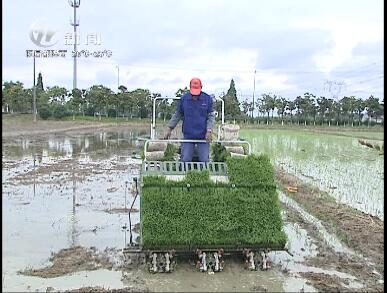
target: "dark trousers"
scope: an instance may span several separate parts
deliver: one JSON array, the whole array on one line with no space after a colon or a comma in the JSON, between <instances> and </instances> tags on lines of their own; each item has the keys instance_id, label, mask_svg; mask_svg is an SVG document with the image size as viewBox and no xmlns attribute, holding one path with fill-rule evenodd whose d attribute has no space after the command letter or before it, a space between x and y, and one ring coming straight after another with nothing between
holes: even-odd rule
<instances>
[{"instance_id":1,"label":"dark trousers","mask_svg":"<svg viewBox=\"0 0 387 293\"><path fill-rule=\"evenodd\" d=\"M181 154L181 161L186 162L192 162L193 158L194 150L196 144L196 146L198 151L199 161L202 162L208 162L209 160L209 148L210 144L208 143L182 143Z\"/></svg>"}]
</instances>

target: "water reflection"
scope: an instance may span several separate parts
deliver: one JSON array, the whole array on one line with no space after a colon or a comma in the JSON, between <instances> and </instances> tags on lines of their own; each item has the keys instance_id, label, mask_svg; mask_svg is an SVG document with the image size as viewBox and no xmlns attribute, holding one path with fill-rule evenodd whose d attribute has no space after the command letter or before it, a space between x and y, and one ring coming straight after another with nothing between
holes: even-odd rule
<instances>
[{"instance_id":1,"label":"water reflection","mask_svg":"<svg viewBox=\"0 0 387 293\"><path fill-rule=\"evenodd\" d=\"M14 159L19 159L26 156L36 156L38 163L42 162L43 158L49 156L61 156L70 158L78 156L86 153L93 157L95 154L109 156L118 152L132 150L136 148L136 137L147 135L147 130L139 128L132 128L134 129L123 130L112 132L107 131L93 132L78 135L52 134L44 136L13 138L3 139L3 156Z\"/></svg>"},{"instance_id":2,"label":"water reflection","mask_svg":"<svg viewBox=\"0 0 387 293\"><path fill-rule=\"evenodd\" d=\"M127 220L127 214L104 212L108 208L123 208L124 190L120 183L128 181L138 173L139 163L131 158L133 151L140 152L136 145L136 137L147 131L137 129L114 132L91 132L77 135L63 134L50 134L33 137L6 138L3 142L3 162L2 177L4 218L8 221L3 234L4 254L4 271L7 276L5 287L9 289L21 288L25 290L26 286L35 283L26 277L21 276L17 272L28 267L41 267L47 264L49 255L62 249L79 245L88 247L93 246L100 250L110 247L123 247L123 236L120 232L121 228ZM134 224L139 223L139 212L132 219ZM126 189L128 202L133 195ZM93 279L93 284L100 284L100 279Z\"/></svg>"},{"instance_id":3,"label":"water reflection","mask_svg":"<svg viewBox=\"0 0 387 293\"><path fill-rule=\"evenodd\" d=\"M74 246L78 245L77 236L77 225L76 204L76 184L75 177L74 166L72 166L72 183L73 187L72 188L73 192L72 195L72 204L71 223L71 230L70 232L71 236L71 240L70 247L74 247Z\"/></svg>"},{"instance_id":4,"label":"water reflection","mask_svg":"<svg viewBox=\"0 0 387 293\"><path fill-rule=\"evenodd\" d=\"M34 153L33 161L34 159L33 166L33 173L34 171L33 178L33 197L35 197L36 193L36 157Z\"/></svg>"}]
</instances>

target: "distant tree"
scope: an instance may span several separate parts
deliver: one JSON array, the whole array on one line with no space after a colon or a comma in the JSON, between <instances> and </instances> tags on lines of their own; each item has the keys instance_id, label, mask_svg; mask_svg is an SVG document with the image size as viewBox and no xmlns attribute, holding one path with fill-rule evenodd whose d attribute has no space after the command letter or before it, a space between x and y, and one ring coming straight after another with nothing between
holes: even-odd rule
<instances>
[{"instance_id":1,"label":"distant tree","mask_svg":"<svg viewBox=\"0 0 387 293\"><path fill-rule=\"evenodd\" d=\"M40 117L41 118L45 120L49 118L51 115L51 110L49 105L47 104L39 104L37 108L38 113Z\"/></svg>"},{"instance_id":2,"label":"distant tree","mask_svg":"<svg viewBox=\"0 0 387 293\"><path fill-rule=\"evenodd\" d=\"M125 113L127 108L126 106L125 99L126 93L126 89L125 91L121 91L116 94L117 108L117 116L121 114L122 114L123 119L125 117Z\"/></svg>"},{"instance_id":3,"label":"distant tree","mask_svg":"<svg viewBox=\"0 0 387 293\"><path fill-rule=\"evenodd\" d=\"M295 102L297 118L297 124L299 124L300 120L300 116L302 113L302 98L301 96L297 96L294 101Z\"/></svg>"},{"instance_id":4,"label":"distant tree","mask_svg":"<svg viewBox=\"0 0 387 293\"><path fill-rule=\"evenodd\" d=\"M362 117L362 113L366 107L365 102L363 99L359 98L357 98L355 102L354 111L355 114L357 114L358 120L358 125L362 124L361 123Z\"/></svg>"},{"instance_id":5,"label":"distant tree","mask_svg":"<svg viewBox=\"0 0 387 293\"><path fill-rule=\"evenodd\" d=\"M325 119L327 111L328 111L328 103L326 98L322 96L318 98L317 99L317 112L321 119L322 124L323 123Z\"/></svg>"},{"instance_id":6,"label":"distant tree","mask_svg":"<svg viewBox=\"0 0 387 293\"><path fill-rule=\"evenodd\" d=\"M38 75L36 87L37 91L44 91L43 80L41 72L40 71Z\"/></svg>"},{"instance_id":7,"label":"distant tree","mask_svg":"<svg viewBox=\"0 0 387 293\"><path fill-rule=\"evenodd\" d=\"M336 125L339 125L340 119L342 112L342 106L340 102L334 100L332 106L332 112L335 114L336 118Z\"/></svg>"},{"instance_id":8,"label":"distant tree","mask_svg":"<svg viewBox=\"0 0 387 293\"><path fill-rule=\"evenodd\" d=\"M249 114L249 112L251 112L253 108L253 103L248 101L246 98L242 103L242 106L241 104L243 111L244 115L248 116Z\"/></svg>"},{"instance_id":9,"label":"distant tree","mask_svg":"<svg viewBox=\"0 0 387 293\"><path fill-rule=\"evenodd\" d=\"M293 111L296 110L296 105L295 101L291 101L289 100L286 105L286 109L289 113L291 117L290 116L291 121L291 125L293 122Z\"/></svg>"},{"instance_id":10,"label":"distant tree","mask_svg":"<svg viewBox=\"0 0 387 293\"><path fill-rule=\"evenodd\" d=\"M111 92L108 96L106 107L105 111L107 112L107 116L111 117L115 117L117 121L120 112L121 112L124 118L126 106L125 103L126 99L125 99L127 91L127 87L123 86L125 85L121 85L118 87L118 91L117 93Z\"/></svg>"},{"instance_id":11,"label":"distant tree","mask_svg":"<svg viewBox=\"0 0 387 293\"><path fill-rule=\"evenodd\" d=\"M313 117L314 125L317 112L315 97L312 93L306 92L301 99L300 105L302 112L305 125L308 118L309 117Z\"/></svg>"},{"instance_id":12,"label":"distant tree","mask_svg":"<svg viewBox=\"0 0 387 293\"><path fill-rule=\"evenodd\" d=\"M66 98L69 94L66 88L57 86L52 86L54 87L47 87L47 88L44 94L48 99L48 102L53 103L65 104L66 100Z\"/></svg>"},{"instance_id":13,"label":"distant tree","mask_svg":"<svg viewBox=\"0 0 387 293\"><path fill-rule=\"evenodd\" d=\"M140 88L130 92L131 97L134 101L135 106L137 109L137 117L141 119L144 118L148 118L152 110L152 103L151 94L149 90L147 89L140 89Z\"/></svg>"},{"instance_id":14,"label":"distant tree","mask_svg":"<svg viewBox=\"0 0 387 293\"><path fill-rule=\"evenodd\" d=\"M311 100L312 103L309 105L308 112L313 118L313 125L317 124L316 123L316 118L318 111L318 107L316 103L316 100Z\"/></svg>"},{"instance_id":15,"label":"distant tree","mask_svg":"<svg viewBox=\"0 0 387 293\"><path fill-rule=\"evenodd\" d=\"M71 109L73 116L73 120L75 120L75 114L78 113L83 103L82 102L82 92L80 89L77 88L73 89L70 95L72 96L68 102L70 110Z\"/></svg>"},{"instance_id":16,"label":"distant tree","mask_svg":"<svg viewBox=\"0 0 387 293\"><path fill-rule=\"evenodd\" d=\"M356 97L354 96L350 96L349 99L349 108L351 123L352 128L354 125L354 113L356 109Z\"/></svg>"},{"instance_id":17,"label":"distant tree","mask_svg":"<svg viewBox=\"0 0 387 293\"><path fill-rule=\"evenodd\" d=\"M225 116L228 116L229 119L234 119L240 116L241 111L240 110L239 106L240 104L238 100L235 85L235 83L233 79L231 79L230 86L225 96L223 97L225 105Z\"/></svg>"},{"instance_id":18,"label":"distant tree","mask_svg":"<svg viewBox=\"0 0 387 293\"><path fill-rule=\"evenodd\" d=\"M87 99L89 103L89 108L90 106L93 110L94 114L97 113L100 120L103 113L107 116L108 114L108 108L109 104L111 101L111 95L113 95L113 93L111 89L103 86L104 85L94 85L87 91L86 95L86 99Z\"/></svg>"},{"instance_id":19,"label":"distant tree","mask_svg":"<svg viewBox=\"0 0 387 293\"><path fill-rule=\"evenodd\" d=\"M372 95L365 101L366 106L369 108L369 111L372 117L376 117L375 118L377 124L378 119L378 115L379 116L382 114L380 105L379 100L379 98L377 98Z\"/></svg>"},{"instance_id":20,"label":"distant tree","mask_svg":"<svg viewBox=\"0 0 387 293\"><path fill-rule=\"evenodd\" d=\"M10 112L19 112L23 111L24 106L26 102L25 98L25 93L22 82L18 81L15 82L11 81L9 82L4 82L3 84L2 95L2 105L9 108Z\"/></svg>"},{"instance_id":21,"label":"distant tree","mask_svg":"<svg viewBox=\"0 0 387 293\"><path fill-rule=\"evenodd\" d=\"M128 109L128 106L126 102L127 98L126 100L128 89L124 85L120 85L118 88L119 92L117 93L115 98L116 110L116 117L117 119L120 112L121 112L123 118L125 115L126 109Z\"/></svg>"},{"instance_id":22,"label":"distant tree","mask_svg":"<svg viewBox=\"0 0 387 293\"><path fill-rule=\"evenodd\" d=\"M278 97L275 95L273 95L271 102L270 100L271 103L270 108L271 106L272 121L272 125L273 123L274 110L275 110Z\"/></svg>"},{"instance_id":23,"label":"distant tree","mask_svg":"<svg viewBox=\"0 0 387 293\"><path fill-rule=\"evenodd\" d=\"M170 105L167 99L161 99L156 101L156 119L159 117L163 119L164 123L165 122L167 118L170 111ZM151 95L152 105L155 98L160 98L162 94L158 93L152 93Z\"/></svg>"},{"instance_id":24,"label":"distant tree","mask_svg":"<svg viewBox=\"0 0 387 293\"><path fill-rule=\"evenodd\" d=\"M277 108L278 115L281 115L281 123L283 126L284 120L284 116L287 103L287 100L284 98L280 96L276 99L275 103L275 107Z\"/></svg>"},{"instance_id":25,"label":"distant tree","mask_svg":"<svg viewBox=\"0 0 387 293\"><path fill-rule=\"evenodd\" d=\"M335 114L334 109L334 100L332 98L328 98L326 104L327 102L327 111L328 123L330 127L331 121L334 117Z\"/></svg>"},{"instance_id":26,"label":"distant tree","mask_svg":"<svg viewBox=\"0 0 387 293\"><path fill-rule=\"evenodd\" d=\"M31 88L25 88L27 89L23 89L23 111L33 113L33 89Z\"/></svg>"},{"instance_id":27,"label":"distant tree","mask_svg":"<svg viewBox=\"0 0 387 293\"><path fill-rule=\"evenodd\" d=\"M380 116L381 116L383 117L382 120L382 124L384 125L384 96L382 100L380 103L379 108L379 112Z\"/></svg>"},{"instance_id":28,"label":"distant tree","mask_svg":"<svg viewBox=\"0 0 387 293\"><path fill-rule=\"evenodd\" d=\"M269 122L269 118L270 112L272 112L274 111L275 105L275 98L268 94L262 94L262 99L261 108L263 112L267 113L267 125ZM272 120L273 118L273 113L272 114Z\"/></svg>"},{"instance_id":29,"label":"distant tree","mask_svg":"<svg viewBox=\"0 0 387 293\"><path fill-rule=\"evenodd\" d=\"M127 92L127 87L126 87L122 85L120 85L118 89L119 89L121 93Z\"/></svg>"},{"instance_id":30,"label":"distant tree","mask_svg":"<svg viewBox=\"0 0 387 293\"><path fill-rule=\"evenodd\" d=\"M45 92L43 84L43 78L41 73L40 71L37 78L36 89L36 96L38 105L43 104L48 104L48 97L45 96Z\"/></svg>"},{"instance_id":31,"label":"distant tree","mask_svg":"<svg viewBox=\"0 0 387 293\"><path fill-rule=\"evenodd\" d=\"M54 103L51 108L52 108L52 116L57 119L60 119L68 115L67 111L66 106L60 103Z\"/></svg>"},{"instance_id":32,"label":"distant tree","mask_svg":"<svg viewBox=\"0 0 387 293\"><path fill-rule=\"evenodd\" d=\"M350 120L352 124L353 127L353 119L354 113L356 106L356 98L353 96L347 97L349 96L344 96L340 101L342 109L343 115L345 115L348 119L348 124Z\"/></svg>"},{"instance_id":33,"label":"distant tree","mask_svg":"<svg viewBox=\"0 0 387 293\"><path fill-rule=\"evenodd\" d=\"M181 97L185 94L189 92L189 91L188 87L186 87L182 89L181 88L176 91L175 96L177 97Z\"/></svg>"},{"instance_id":34,"label":"distant tree","mask_svg":"<svg viewBox=\"0 0 387 293\"><path fill-rule=\"evenodd\" d=\"M259 110L258 111L258 116L259 118L261 112L262 113L264 114L264 111L262 111L262 99L257 97L255 104L255 109Z\"/></svg>"}]
</instances>

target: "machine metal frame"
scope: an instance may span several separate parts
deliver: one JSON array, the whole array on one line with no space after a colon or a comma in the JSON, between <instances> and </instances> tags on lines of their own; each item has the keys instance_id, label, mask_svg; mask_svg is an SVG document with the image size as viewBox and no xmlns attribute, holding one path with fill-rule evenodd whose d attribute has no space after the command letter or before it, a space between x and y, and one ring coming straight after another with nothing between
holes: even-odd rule
<instances>
[{"instance_id":1,"label":"machine metal frame","mask_svg":"<svg viewBox=\"0 0 387 293\"><path fill-rule=\"evenodd\" d=\"M176 264L176 258L179 256L194 256L197 261L196 265L199 270L203 272L211 271L218 272L223 271L224 265L224 256L239 255L243 257L246 268L251 270L266 269L270 268L270 260L267 253L272 250L281 251L279 250L288 251L282 247L265 247L229 246L220 244L216 246L200 247L194 245L189 247L174 247L170 249L143 250L142 243L133 243L131 234L129 245L123 249L124 254L131 257L131 262L147 263L150 272L154 273L167 272L172 272ZM203 143L207 141L203 140L170 139L166 140L156 139L156 100L170 99L179 100L179 97L168 98L156 97L153 101L153 106L150 139L140 138L138 139L144 141L144 159L142 165L140 176L155 175L185 175L187 171L194 169L199 170L208 170L211 176L228 176L227 164L220 162L191 162L169 161L150 161L146 160L147 147L150 142L185 143ZM222 102L221 123L218 128L218 138L212 143L231 144L239 145L243 144L247 145L247 154L251 154L251 146L249 142L242 140L220 140L220 136L221 126L225 124L224 119L224 100L220 98L215 98ZM137 178L135 178L136 191L135 200L140 192ZM131 223L129 210L129 222ZM142 229L140 229L140 238L141 234Z\"/></svg>"}]
</instances>

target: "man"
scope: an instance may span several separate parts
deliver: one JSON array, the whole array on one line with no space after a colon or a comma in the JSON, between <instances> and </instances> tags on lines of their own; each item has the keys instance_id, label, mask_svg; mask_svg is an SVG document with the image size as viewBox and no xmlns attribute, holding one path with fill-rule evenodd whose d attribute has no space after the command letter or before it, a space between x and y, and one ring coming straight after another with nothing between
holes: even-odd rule
<instances>
[{"instance_id":1,"label":"man","mask_svg":"<svg viewBox=\"0 0 387 293\"><path fill-rule=\"evenodd\" d=\"M212 131L215 120L215 115L213 109L213 100L209 95L202 91L202 81L198 78L193 78L190 82L190 91L181 97L180 101L177 104L176 110L171 119L167 124L168 128L164 137L167 140L170 136L172 131L181 119L183 120L182 130L184 139L201 140L205 140L208 142L198 143L182 143L181 161L186 162L192 162L194 150L196 145L198 152L200 162L209 162L209 144L212 140Z\"/></svg>"}]
</instances>

